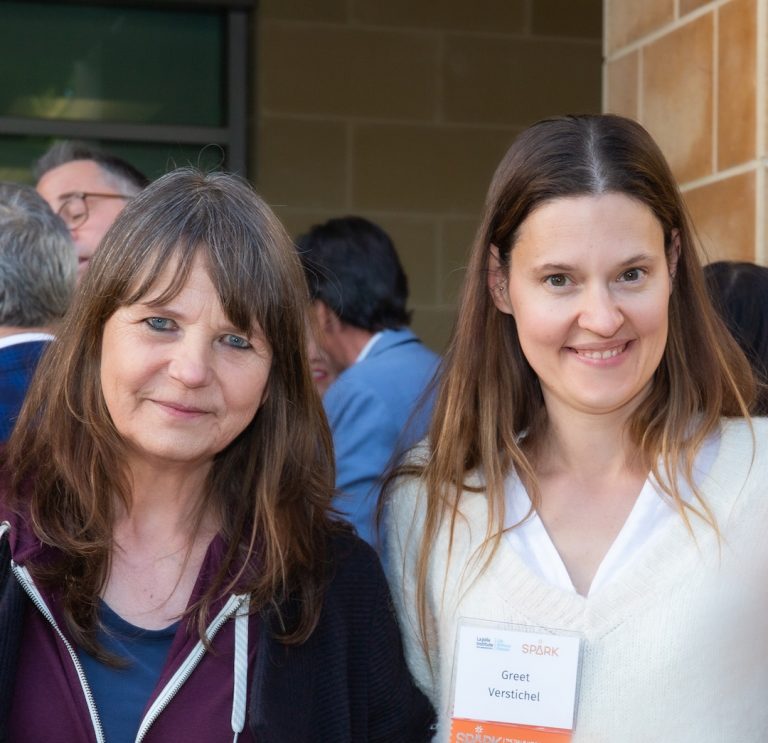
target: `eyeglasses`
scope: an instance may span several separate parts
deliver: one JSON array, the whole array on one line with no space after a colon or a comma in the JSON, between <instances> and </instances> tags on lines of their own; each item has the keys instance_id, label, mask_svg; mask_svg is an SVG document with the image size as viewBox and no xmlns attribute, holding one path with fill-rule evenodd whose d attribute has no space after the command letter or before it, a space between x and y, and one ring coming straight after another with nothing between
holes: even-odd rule
<instances>
[{"instance_id":1,"label":"eyeglasses","mask_svg":"<svg viewBox=\"0 0 768 743\"><path fill-rule=\"evenodd\" d=\"M88 199L93 198L122 199L129 200L134 197L126 195L111 193L81 192L75 192L67 195L57 212L69 229L74 229L83 225L89 219L89 212L87 202Z\"/></svg>"}]
</instances>

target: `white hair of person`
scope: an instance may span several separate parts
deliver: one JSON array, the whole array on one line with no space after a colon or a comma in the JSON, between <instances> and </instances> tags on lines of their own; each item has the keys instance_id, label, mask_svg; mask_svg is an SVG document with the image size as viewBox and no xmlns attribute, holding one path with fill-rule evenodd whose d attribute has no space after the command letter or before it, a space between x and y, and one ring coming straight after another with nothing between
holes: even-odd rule
<instances>
[{"instance_id":1,"label":"white hair of person","mask_svg":"<svg viewBox=\"0 0 768 743\"><path fill-rule=\"evenodd\" d=\"M64 222L52 212L49 206L31 187L7 182L0 182L0 326L29 328L44 327L61 318L69 305L76 282L77 261L74 246Z\"/></svg>"}]
</instances>

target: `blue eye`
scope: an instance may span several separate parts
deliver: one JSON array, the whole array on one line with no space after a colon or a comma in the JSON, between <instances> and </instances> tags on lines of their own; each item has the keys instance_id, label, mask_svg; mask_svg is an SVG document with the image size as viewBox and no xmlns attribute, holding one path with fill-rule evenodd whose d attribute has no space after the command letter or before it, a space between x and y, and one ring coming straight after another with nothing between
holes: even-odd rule
<instances>
[{"instance_id":1,"label":"blue eye","mask_svg":"<svg viewBox=\"0 0 768 743\"><path fill-rule=\"evenodd\" d=\"M251 347L251 344L243 337L232 334L228 334L223 337L224 342L234 348L243 349L247 349Z\"/></svg>"},{"instance_id":2,"label":"blue eye","mask_svg":"<svg viewBox=\"0 0 768 743\"><path fill-rule=\"evenodd\" d=\"M163 331L172 330L174 326L173 321L167 318L157 317L150 317L145 320L147 325L154 330Z\"/></svg>"},{"instance_id":3,"label":"blue eye","mask_svg":"<svg viewBox=\"0 0 768 743\"><path fill-rule=\"evenodd\" d=\"M558 288L564 287L568 285L569 281L568 277L564 274L556 274L545 277L545 282L549 285L553 287Z\"/></svg>"}]
</instances>

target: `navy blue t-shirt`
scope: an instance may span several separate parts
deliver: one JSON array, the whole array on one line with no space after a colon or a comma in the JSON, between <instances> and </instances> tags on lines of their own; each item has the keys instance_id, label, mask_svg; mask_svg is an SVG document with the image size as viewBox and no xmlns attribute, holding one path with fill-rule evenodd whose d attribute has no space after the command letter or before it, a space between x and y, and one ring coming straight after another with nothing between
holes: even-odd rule
<instances>
[{"instance_id":1,"label":"navy blue t-shirt","mask_svg":"<svg viewBox=\"0 0 768 743\"><path fill-rule=\"evenodd\" d=\"M156 685L170 649L179 622L160 630L149 630L137 627L125 621L101 600L98 613L103 627L98 634L98 642L109 652L127 661L126 667L116 667L105 665L80 648L78 654L94 699L108 743L133 743L148 700Z\"/></svg>"}]
</instances>

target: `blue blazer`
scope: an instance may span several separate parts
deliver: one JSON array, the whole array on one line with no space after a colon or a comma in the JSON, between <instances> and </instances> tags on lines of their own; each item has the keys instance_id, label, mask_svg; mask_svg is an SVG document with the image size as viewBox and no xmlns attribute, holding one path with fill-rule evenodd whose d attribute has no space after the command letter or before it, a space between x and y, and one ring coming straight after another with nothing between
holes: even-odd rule
<instances>
[{"instance_id":1,"label":"blue blazer","mask_svg":"<svg viewBox=\"0 0 768 743\"><path fill-rule=\"evenodd\" d=\"M48 345L48 341L29 341L0 348L0 443L5 443L10 435L23 402L32 376L42 353Z\"/></svg>"},{"instance_id":2,"label":"blue blazer","mask_svg":"<svg viewBox=\"0 0 768 743\"><path fill-rule=\"evenodd\" d=\"M392 461L426 434L434 400L433 390L427 390L436 371L439 359L407 328L396 330L385 330L364 359L345 370L330 387L323 398L324 407L332 430L337 468L336 478L337 494L333 505L356 527L359 536L378 548L375 529L375 512L381 485L381 477ZM424 391L428 394L419 407Z\"/></svg>"}]
</instances>

